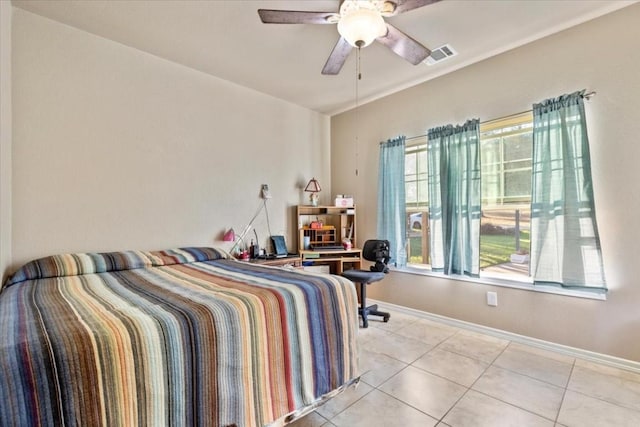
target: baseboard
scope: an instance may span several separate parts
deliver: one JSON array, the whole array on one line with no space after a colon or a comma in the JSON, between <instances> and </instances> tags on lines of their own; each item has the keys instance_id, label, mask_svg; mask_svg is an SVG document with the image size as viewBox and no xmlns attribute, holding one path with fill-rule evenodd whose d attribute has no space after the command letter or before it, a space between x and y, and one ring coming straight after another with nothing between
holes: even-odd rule
<instances>
[{"instance_id":1,"label":"baseboard","mask_svg":"<svg viewBox=\"0 0 640 427\"><path fill-rule=\"evenodd\" d=\"M578 358L629 371L640 374L640 362L625 359L586 350L563 345L517 334L460 320L423 311L368 298L368 303L377 304L382 308L404 313L446 324L452 326L504 339L542 349L556 352L569 356Z\"/></svg>"}]
</instances>

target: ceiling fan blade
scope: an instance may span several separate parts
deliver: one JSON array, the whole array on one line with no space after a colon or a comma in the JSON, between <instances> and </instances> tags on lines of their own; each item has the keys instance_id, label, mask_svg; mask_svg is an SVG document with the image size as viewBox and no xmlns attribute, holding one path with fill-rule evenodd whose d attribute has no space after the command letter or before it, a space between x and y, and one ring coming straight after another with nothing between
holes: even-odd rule
<instances>
[{"instance_id":1,"label":"ceiling fan blade","mask_svg":"<svg viewBox=\"0 0 640 427\"><path fill-rule=\"evenodd\" d=\"M341 36L337 43L334 47L329 57L326 62L322 71L322 75L337 75L340 71L352 49L352 46Z\"/></svg>"},{"instance_id":2,"label":"ceiling fan blade","mask_svg":"<svg viewBox=\"0 0 640 427\"><path fill-rule=\"evenodd\" d=\"M418 8L434 3L441 1L439 0L394 0L390 1L385 1L385 10L386 8L386 3L392 4L392 11L384 15L387 16L393 16L399 14Z\"/></svg>"},{"instance_id":3,"label":"ceiling fan blade","mask_svg":"<svg viewBox=\"0 0 640 427\"><path fill-rule=\"evenodd\" d=\"M330 12L318 12L296 11L280 10L258 9L259 15L263 23L284 24L333 24L337 22L340 16L338 13Z\"/></svg>"},{"instance_id":4,"label":"ceiling fan blade","mask_svg":"<svg viewBox=\"0 0 640 427\"><path fill-rule=\"evenodd\" d=\"M378 38L376 40L390 49L395 53L408 61L414 65L418 64L427 58L431 54L431 50L430 50L412 38L399 30L395 27L388 23L387 24L388 31L386 35Z\"/></svg>"}]
</instances>

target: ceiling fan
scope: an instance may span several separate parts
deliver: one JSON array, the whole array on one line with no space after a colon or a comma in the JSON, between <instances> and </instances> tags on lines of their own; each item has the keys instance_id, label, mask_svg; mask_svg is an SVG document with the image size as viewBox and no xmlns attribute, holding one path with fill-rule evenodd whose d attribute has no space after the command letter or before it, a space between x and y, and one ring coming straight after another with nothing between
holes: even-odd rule
<instances>
[{"instance_id":1,"label":"ceiling fan","mask_svg":"<svg viewBox=\"0 0 640 427\"><path fill-rule=\"evenodd\" d=\"M340 37L322 70L322 74L329 75L335 75L339 73L353 47L361 48L367 46L375 40L386 46L394 52L414 65L418 64L424 60L431 54L430 50L392 25L385 22L383 18L393 16L440 1L441 0L340 0L339 12L318 12L260 9L258 13L263 23L278 24L336 24Z\"/></svg>"}]
</instances>

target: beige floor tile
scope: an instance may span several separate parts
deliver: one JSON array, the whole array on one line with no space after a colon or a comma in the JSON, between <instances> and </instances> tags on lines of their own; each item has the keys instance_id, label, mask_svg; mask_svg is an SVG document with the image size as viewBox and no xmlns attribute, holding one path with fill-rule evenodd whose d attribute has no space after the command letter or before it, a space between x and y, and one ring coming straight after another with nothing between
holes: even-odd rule
<instances>
[{"instance_id":1,"label":"beige floor tile","mask_svg":"<svg viewBox=\"0 0 640 427\"><path fill-rule=\"evenodd\" d=\"M571 378L567 387L568 389L618 405L627 407L640 412L640 383L618 376L609 375L592 369L587 369L580 366L575 366L572 373Z\"/></svg>"},{"instance_id":2,"label":"beige floor tile","mask_svg":"<svg viewBox=\"0 0 640 427\"><path fill-rule=\"evenodd\" d=\"M595 371L604 374L616 377L623 379L640 383L640 374L635 372L610 366L605 365L577 358L575 364L576 366Z\"/></svg>"},{"instance_id":3,"label":"beige floor tile","mask_svg":"<svg viewBox=\"0 0 640 427\"><path fill-rule=\"evenodd\" d=\"M567 363L546 357L534 352L526 351L510 345L496 360L493 365L499 367L513 371L562 387L566 387L573 367L572 363Z\"/></svg>"},{"instance_id":4,"label":"beige floor tile","mask_svg":"<svg viewBox=\"0 0 640 427\"><path fill-rule=\"evenodd\" d=\"M370 327L368 328L358 328L358 336L357 340L359 345L362 346L368 342L379 338L388 334L387 332L381 329L377 328Z\"/></svg>"},{"instance_id":5,"label":"beige floor tile","mask_svg":"<svg viewBox=\"0 0 640 427\"><path fill-rule=\"evenodd\" d=\"M320 415L316 412L312 412L304 417L297 420L288 425L291 427L318 427L329 426L332 424L326 424L330 421Z\"/></svg>"},{"instance_id":6,"label":"beige floor tile","mask_svg":"<svg viewBox=\"0 0 640 427\"><path fill-rule=\"evenodd\" d=\"M459 399L468 390L466 388L440 377L410 366L399 373L383 384L379 389L431 416L437 419L442 418L446 413Z\"/></svg>"},{"instance_id":7,"label":"beige floor tile","mask_svg":"<svg viewBox=\"0 0 640 427\"><path fill-rule=\"evenodd\" d=\"M601 400L568 390L565 396L557 422L569 427L601 427L606 426L627 427L636 427L640 425L640 412L618 406Z\"/></svg>"},{"instance_id":8,"label":"beige floor tile","mask_svg":"<svg viewBox=\"0 0 640 427\"><path fill-rule=\"evenodd\" d=\"M491 366L472 387L474 389L505 402L532 412L552 420L556 419L562 400L564 389L526 376L506 370Z\"/></svg>"},{"instance_id":9,"label":"beige floor tile","mask_svg":"<svg viewBox=\"0 0 640 427\"><path fill-rule=\"evenodd\" d=\"M423 356L411 365L452 381L467 387L470 387L482 374L490 364L471 358L437 348L435 348Z\"/></svg>"},{"instance_id":10,"label":"beige floor tile","mask_svg":"<svg viewBox=\"0 0 640 427\"><path fill-rule=\"evenodd\" d=\"M392 333L387 332L373 340L367 341L365 345L368 352L383 354L401 361L405 363L411 363L429 351L433 347L423 342Z\"/></svg>"},{"instance_id":11,"label":"beige floor tile","mask_svg":"<svg viewBox=\"0 0 640 427\"><path fill-rule=\"evenodd\" d=\"M573 364L577 360L573 357L553 351L547 350L540 348L518 343L511 342L508 348L511 349L530 353L545 357L550 359L569 364Z\"/></svg>"},{"instance_id":12,"label":"beige floor tile","mask_svg":"<svg viewBox=\"0 0 640 427\"><path fill-rule=\"evenodd\" d=\"M443 421L452 427L551 427L555 424L549 420L480 393L470 390L454 407L446 416Z\"/></svg>"},{"instance_id":13,"label":"beige floor tile","mask_svg":"<svg viewBox=\"0 0 640 427\"><path fill-rule=\"evenodd\" d=\"M376 387L396 374L406 367L408 364L383 354L369 352L366 347L360 349L359 365L361 374L361 380L372 386Z\"/></svg>"},{"instance_id":14,"label":"beige floor tile","mask_svg":"<svg viewBox=\"0 0 640 427\"><path fill-rule=\"evenodd\" d=\"M383 322L382 317L378 316L369 316L368 319L370 328L372 327L381 329L390 332L394 332L407 326L408 326L420 319L418 317L408 314L391 310L388 310L383 307L379 307L379 310L390 313L391 316L388 322Z\"/></svg>"},{"instance_id":15,"label":"beige floor tile","mask_svg":"<svg viewBox=\"0 0 640 427\"><path fill-rule=\"evenodd\" d=\"M466 331L463 331L449 338L440 344L438 348L455 353L480 360L488 363L492 363L508 345L509 341Z\"/></svg>"},{"instance_id":16,"label":"beige floor tile","mask_svg":"<svg viewBox=\"0 0 640 427\"><path fill-rule=\"evenodd\" d=\"M366 383L360 382L357 387L350 387L340 394L334 397L321 406L316 411L317 413L330 421L336 415L341 412L373 390L373 388Z\"/></svg>"},{"instance_id":17,"label":"beige floor tile","mask_svg":"<svg viewBox=\"0 0 640 427\"><path fill-rule=\"evenodd\" d=\"M308 416L293 423L293 427L426 426L451 427L553 426L558 427L587 426L640 426L640 374L599 364L548 350L506 340L400 312L390 311L392 317L389 324L370 318L370 328L359 328L358 340L362 380L359 387L345 391Z\"/></svg>"},{"instance_id":18,"label":"beige floor tile","mask_svg":"<svg viewBox=\"0 0 640 427\"><path fill-rule=\"evenodd\" d=\"M436 426L437 420L402 402L388 395L377 390L374 390L331 420L338 427L368 427L372 426L381 427L397 427L402 426L411 427L415 426L424 427Z\"/></svg>"},{"instance_id":19,"label":"beige floor tile","mask_svg":"<svg viewBox=\"0 0 640 427\"><path fill-rule=\"evenodd\" d=\"M422 341L433 346L435 346L460 331L458 328L442 324L425 319L418 319L417 321L396 331L397 334Z\"/></svg>"}]
</instances>

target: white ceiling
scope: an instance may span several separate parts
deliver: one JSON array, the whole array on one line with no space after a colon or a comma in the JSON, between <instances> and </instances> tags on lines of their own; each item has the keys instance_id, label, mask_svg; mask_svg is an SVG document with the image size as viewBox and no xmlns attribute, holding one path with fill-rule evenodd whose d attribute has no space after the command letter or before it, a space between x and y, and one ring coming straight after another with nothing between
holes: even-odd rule
<instances>
[{"instance_id":1,"label":"white ceiling","mask_svg":"<svg viewBox=\"0 0 640 427\"><path fill-rule=\"evenodd\" d=\"M15 6L240 85L262 92L319 112L331 115L350 109L356 104L355 49L338 76L324 76L320 72L328 56L339 37L335 25L288 25L262 24L257 13L257 8L317 11L337 11L339 0L228 0L200 1L138 0L134 1L86 0L28 0L12 0ZM431 49L448 43L458 52L457 56L432 66L424 64L413 66L378 43L374 43L361 51L362 79L357 86L360 104L434 78L465 66L629 5L636 1L556 0L445 0L387 19L390 23Z\"/></svg>"}]
</instances>

